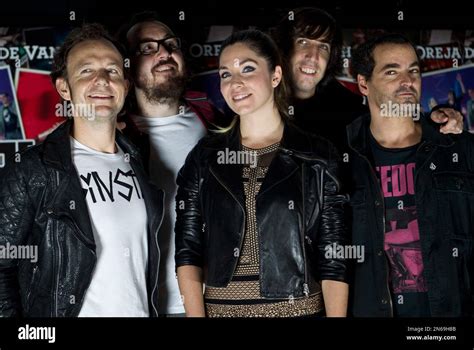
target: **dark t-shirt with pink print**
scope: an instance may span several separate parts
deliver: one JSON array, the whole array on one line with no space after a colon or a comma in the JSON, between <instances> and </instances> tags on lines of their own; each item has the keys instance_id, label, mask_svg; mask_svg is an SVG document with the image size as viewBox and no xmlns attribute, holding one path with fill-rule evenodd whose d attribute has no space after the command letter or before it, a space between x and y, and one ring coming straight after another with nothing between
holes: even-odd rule
<instances>
[{"instance_id":1,"label":"dark t-shirt with pink print","mask_svg":"<svg viewBox=\"0 0 474 350\"><path fill-rule=\"evenodd\" d=\"M430 315L427 292L427 285L424 278L422 257L415 199L415 189L414 184L416 151L419 145L410 146L406 148L392 149L385 148L378 144L371 134L370 143L376 172L384 198L385 210L385 231L384 246L390 269L389 280L392 296L394 315L400 317L426 317Z\"/></svg>"}]
</instances>

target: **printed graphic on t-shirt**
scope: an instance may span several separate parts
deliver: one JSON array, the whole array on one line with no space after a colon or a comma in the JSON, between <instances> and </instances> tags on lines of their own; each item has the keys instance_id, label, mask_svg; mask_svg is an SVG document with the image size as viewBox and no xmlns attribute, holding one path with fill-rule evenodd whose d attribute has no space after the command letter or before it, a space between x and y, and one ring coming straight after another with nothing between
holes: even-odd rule
<instances>
[{"instance_id":1,"label":"printed graphic on t-shirt","mask_svg":"<svg viewBox=\"0 0 474 350\"><path fill-rule=\"evenodd\" d=\"M419 239L420 241L416 211L416 207L410 207L402 210L394 209L387 210L386 217L385 249L392 268L391 273L392 285L394 293L418 292L425 292L426 288L423 276L423 264Z\"/></svg>"},{"instance_id":2,"label":"printed graphic on t-shirt","mask_svg":"<svg viewBox=\"0 0 474 350\"><path fill-rule=\"evenodd\" d=\"M83 317L146 317L150 316L147 293L148 235L148 218L146 206L138 179L135 172L122 149L117 145L117 153L104 153L90 148L71 137L71 148L72 160L76 168L87 206L95 245L97 261L78 316Z\"/></svg>"},{"instance_id":3,"label":"printed graphic on t-shirt","mask_svg":"<svg viewBox=\"0 0 474 350\"><path fill-rule=\"evenodd\" d=\"M423 292L427 291L423 275L423 265L416 209L414 205L414 176L415 162L411 163L375 167L379 175L383 194L386 202L389 201L391 205L387 205L386 211L385 244L385 250L391 266L391 280L394 293Z\"/></svg>"},{"instance_id":4,"label":"printed graphic on t-shirt","mask_svg":"<svg viewBox=\"0 0 474 350\"><path fill-rule=\"evenodd\" d=\"M118 196L130 202L134 194L139 199L143 198L136 178L136 174L132 170L124 171L117 167L114 172L108 171L105 177L103 173L102 176L96 171L94 171L80 175L81 182L88 187L83 189L85 193L85 197L90 196L94 204L98 202L115 202Z\"/></svg>"}]
</instances>

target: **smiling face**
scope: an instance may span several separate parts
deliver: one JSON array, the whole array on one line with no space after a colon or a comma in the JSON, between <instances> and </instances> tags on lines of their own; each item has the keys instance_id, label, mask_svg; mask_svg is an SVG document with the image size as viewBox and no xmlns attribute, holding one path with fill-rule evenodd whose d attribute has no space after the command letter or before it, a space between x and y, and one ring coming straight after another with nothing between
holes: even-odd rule
<instances>
[{"instance_id":1,"label":"smiling face","mask_svg":"<svg viewBox=\"0 0 474 350\"><path fill-rule=\"evenodd\" d=\"M407 44L390 44L378 45L373 52L373 56L375 64L372 75L368 81L359 75L358 78L360 91L368 97L369 106L371 110L378 111L382 108L387 105L390 100L392 104L419 104L421 88L421 76L418 58L413 48Z\"/></svg>"},{"instance_id":2,"label":"smiling face","mask_svg":"<svg viewBox=\"0 0 474 350\"><path fill-rule=\"evenodd\" d=\"M147 50L146 42L156 41L168 38L175 37L169 28L158 22L143 22L137 24L131 28L127 35L128 46L133 50L135 55L132 62L132 69L133 79L135 83L136 89L143 92L149 102L166 102L167 99L179 99L184 89L186 81L186 76L185 65L182 53L180 49L171 50L167 45L159 44L159 51L155 53L145 54ZM139 47L142 47L142 52L138 52Z\"/></svg>"},{"instance_id":3,"label":"smiling face","mask_svg":"<svg viewBox=\"0 0 474 350\"><path fill-rule=\"evenodd\" d=\"M292 78L292 82L294 93L297 98L304 99L312 97L314 95L317 84L323 79L327 68L331 50L330 44L322 38L315 40L301 37L294 40L293 51L290 60L290 67Z\"/></svg>"},{"instance_id":4,"label":"smiling face","mask_svg":"<svg viewBox=\"0 0 474 350\"><path fill-rule=\"evenodd\" d=\"M221 92L228 105L234 112L242 117L249 114L253 114L261 110L271 110L275 107L274 96L274 88L280 83L281 77L281 67L277 65L274 72L270 71L267 61L263 58L259 57L256 52L243 43L237 43L226 47L222 52L220 57L219 66L220 84Z\"/></svg>"},{"instance_id":5,"label":"smiling face","mask_svg":"<svg viewBox=\"0 0 474 350\"><path fill-rule=\"evenodd\" d=\"M63 78L58 78L56 82L56 87L61 96L66 100L70 101L77 107L74 117L80 116L90 118L90 115L84 115L85 110L93 113L94 120L103 121L108 121L116 118L123 106L128 89L128 82L125 78L124 73L123 57L111 42L105 40L87 40L79 43L72 48L67 57L67 79Z\"/></svg>"}]
</instances>

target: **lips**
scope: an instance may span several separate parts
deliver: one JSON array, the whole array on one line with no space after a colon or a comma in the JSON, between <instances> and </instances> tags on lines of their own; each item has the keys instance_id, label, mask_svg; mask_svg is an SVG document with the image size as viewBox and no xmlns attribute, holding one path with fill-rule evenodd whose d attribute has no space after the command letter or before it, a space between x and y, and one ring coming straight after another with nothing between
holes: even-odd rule
<instances>
[{"instance_id":1,"label":"lips","mask_svg":"<svg viewBox=\"0 0 474 350\"><path fill-rule=\"evenodd\" d=\"M252 95L249 93L240 93L238 94L232 95L232 100L236 102L242 101L243 100L247 98Z\"/></svg>"},{"instance_id":2,"label":"lips","mask_svg":"<svg viewBox=\"0 0 474 350\"><path fill-rule=\"evenodd\" d=\"M416 96L415 93L411 92L402 92L400 93L399 93L396 95L403 98L404 97L414 97Z\"/></svg>"},{"instance_id":3,"label":"lips","mask_svg":"<svg viewBox=\"0 0 474 350\"><path fill-rule=\"evenodd\" d=\"M115 96L109 94L101 93L92 93L87 96L87 97L93 99L106 100L111 99Z\"/></svg>"},{"instance_id":4,"label":"lips","mask_svg":"<svg viewBox=\"0 0 474 350\"><path fill-rule=\"evenodd\" d=\"M306 74L313 75L317 73L317 69L314 67L306 66L302 66L300 67L299 68L300 72L303 72L301 73Z\"/></svg>"},{"instance_id":5,"label":"lips","mask_svg":"<svg viewBox=\"0 0 474 350\"><path fill-rule=\"evenodd\" d=\"M158 73L169 72L176 70L177 67L175 63L169 62L166 63L164 62L158 64L153 67L153 71Z\"/></svg>"},{"instance_id":6,"label":"lips","mask_svg":"<svg viewBox=\"0 0 474 350\"><path fill-rule=\"evenodd\" d=\"M398 96L406 96L410 95L411 96L415 96L417 93L416 89L410 86L409 87L403 86L396 90L395 93Z\"/></svg>"}]
</instances>

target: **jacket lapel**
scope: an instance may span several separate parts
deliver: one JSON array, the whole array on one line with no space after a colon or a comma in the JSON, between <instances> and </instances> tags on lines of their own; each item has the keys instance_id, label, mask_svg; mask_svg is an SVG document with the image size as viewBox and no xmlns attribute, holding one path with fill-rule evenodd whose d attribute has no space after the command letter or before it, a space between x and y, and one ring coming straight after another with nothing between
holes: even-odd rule
<instances>
[{"instance_id":1,"label":"jacket lapel","mask_svg":"<svg viewBox=\"0 0 474 350\"><path fill-rule=\"evenodd\" d=\"M285 154L279 149L276 154L270 165L259 192L258 197L273 187L284 181L288 178L295 172L299 169L298 165L289 155Z\"/></svg>"},{"instance_id":2,"label":"jacket lapel","mask_svg":"<svg viewBox=\"0 0 474 350\"><path fill-rule=\"evenodd\" d=\"M223 163L218 161L221 154L232 154L228 152L236 152L241 151L240 136L240 131L238 123L231 131L219 138L221 141L212 146L211 158L209 163L211 176L214 176L221 185L230 192L237 201L245 208L245 200L242 174L243 168L243 164L229 164L227 161Z\"/></svg>"},{"instance_id":3,"label":"jacket lapel","mask_svg":"<svg viewBox=\"0 0 474 350\"><path fill-rule=\"evenodd\" d=\"M60 217L65 217L69 219L71 224L75 226L74 234L78 237L78 239L91 249L95 250L96 247L87 204L85 198L85 193L80 184L77 173L73 167L69 172L60 176L60 180L58 192L53 201L54 212Z\"/></svg>"},{"instance_id":4,"label":"jacket lapel","mask_svg":"<svg viewBox=\"0 0 474 350\"><path fill-rule=\"evenodd\" d=\"M57 192L46 210L53 209L52 215L68 218L75 229L74 232L81 241L91 249L95 249L95 244L91 221L87 204L85 197L85 192L82 188L77 171L72 162L70 142L70 133L73 121L69 120L57 128L45 141L43 145L43 158L46 163L54 168L54 173L51 180L57 187ZM147 204L147 210L150 232L154 232L154 226L161 220L162 212L155 204L157 200L161 203L163 195L162 191L158 191L148 183L147 178L141 167L136 165L141 165L140 155L137 150L121 133L116 132L116 140L125 153L129 153L131 158L131 165L136 174L140 183L141 189Z\"/></svg>"},{"instance_id":5,"label":"jacket lapel","mask_svg":"<svg viewBox=\"0 0 474 350\"><path fill-rule=\"evenodd\" d=\"M291 155L295 153L303 155L307 154L311 156L312 147L308 140L308 135L302 133L300 129L289 122L285 122L283 134L279 149L278 149L276 154L270 165L267 173L264 179L258 195L261 195L288 178L295 172L298 170L300 165L295 161L295 157Z\"/></svg>"},{"instance_id":6,"label":"jacket lapel","mask_svg":"<svg viewBox=\"0 0 474 350\"><path fill-rule=\"evenodd\" d=\"M51 214L60 217L66 217L74 227L74 233L78 239L91 249L95 249L95 245L91 222L84 192L80 184L78 175L72 161L70 142L70 134L73 123L72 118L58 127L52 134L48 136L43 145L42 153L44 162L53 168L51 181L55 184L56 194L48 205L47 211L53 210Z\"/></svg>"},{"instance_id":7,"label":"jacket lapel","mask_svg":"<svg viewBox=\"0 0 474 350\"><path fill-rule=\"evenodd\" d=\"M222 140L215 148L215 152L210 163L210 172L244 207L245 205L245 198L243 186L242 172L243 164L219 164L217 160L219 151L225 152L226 145L229 151L241 151L240 131L238 122L234 127ZM269 190L291 176L299 167L291 156L279 148L273 160L270 165L260 190L259 195ZM293 128L285 124L285 128L281 146L285 147L286 144L291 145L295 144L294 136L291 131ZM298 143L305 142L306 138L301 139L301 134L296 138L299 138Z\"/></svg>"}]
</instances>

